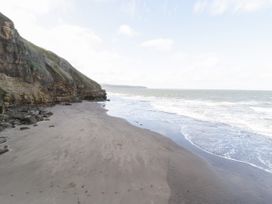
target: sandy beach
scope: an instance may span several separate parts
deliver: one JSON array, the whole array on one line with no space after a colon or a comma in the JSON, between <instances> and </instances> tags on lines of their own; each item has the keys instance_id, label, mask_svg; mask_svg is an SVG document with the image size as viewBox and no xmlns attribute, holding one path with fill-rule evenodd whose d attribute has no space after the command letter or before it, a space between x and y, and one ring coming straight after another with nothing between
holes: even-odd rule
<instances>
[{"instance_id":1,"label":"sandy beach","mask_svg":"<svg viewBox=\"0 0 272 204\"><path fill-rule=\"evenodd\" d=\"M252 181L244 180L248 178L230 172L229 168L222 169L214 168L211 164L179 146L167 138L151 131L135 127L124 120L108 116L99 103L84 102L66 106L56 106L50 109L54 114L49 121L39 122L38 126L22 131L18 127L0 132L1 136L8 138L8 143L11 151L0 156L0 204L7 204L124 204L164 204L201 203L269 203L271 198L271 187L258 188L262 181L255 185L247 185L255 181L252 174Z\"/></svg>"}]
</instances>

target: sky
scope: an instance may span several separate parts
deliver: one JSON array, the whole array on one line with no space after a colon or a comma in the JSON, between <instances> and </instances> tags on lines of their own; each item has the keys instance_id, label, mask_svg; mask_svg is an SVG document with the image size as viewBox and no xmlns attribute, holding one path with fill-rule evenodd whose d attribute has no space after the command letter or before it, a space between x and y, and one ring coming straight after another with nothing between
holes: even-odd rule
<instances>
[{"instance_id":1,"label":"sky","mask_svg":"<svg viewBox=\"0 0 272 204\"><path fill-rule=\"evenodd\" d=\"M140 85L154 88L207 89L227 89L272 90L272 0L149 0L13 0L0 0L0 12L12 19L21 36L38 45L53 52L66 59L78 70L100 83L107 84Z\"/></svg>"}]
</instances>

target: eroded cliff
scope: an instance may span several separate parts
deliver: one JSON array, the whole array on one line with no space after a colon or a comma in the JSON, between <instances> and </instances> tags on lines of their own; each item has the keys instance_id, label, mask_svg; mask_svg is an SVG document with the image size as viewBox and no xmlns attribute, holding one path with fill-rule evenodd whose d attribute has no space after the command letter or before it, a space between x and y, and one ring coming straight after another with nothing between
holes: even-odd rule
<instances>
[{"instance_id":1,"label":"eroded cliff","mask_svg":"<svg viewBox=\"0 0 272 204\"><path fill-rule=\"evenodd\" d=\"M15 104L42 104L64 102L71 102L81 100L106 100L106 94L99 84L85 76L78 71L64 59L49 51L41 48L22 38L16 30L12 21L2 14L0 12L0 104L5 104L6 107Z\"/></svg>"}]
</instances>

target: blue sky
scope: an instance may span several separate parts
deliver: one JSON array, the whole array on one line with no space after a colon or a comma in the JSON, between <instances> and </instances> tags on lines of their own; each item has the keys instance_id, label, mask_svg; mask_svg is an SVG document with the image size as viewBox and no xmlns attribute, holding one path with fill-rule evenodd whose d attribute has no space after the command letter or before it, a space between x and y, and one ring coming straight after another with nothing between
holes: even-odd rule
<instances>
[{"instance_id":1,"label":"blue sky","mask_svg":"<svg viewBox=\"0 0 272 204\"><path fill-rule=\"evenodd\" d=\"M6 1L0 0L1 11L13 20L20 34L31 41L64 57L78 69L85 74L101 83L140 85L158 88L229 89L272 89L272 11L272 0L155 0L43 0L39 1L31 0L12 0Z\"/></svg>"}]
</instances>

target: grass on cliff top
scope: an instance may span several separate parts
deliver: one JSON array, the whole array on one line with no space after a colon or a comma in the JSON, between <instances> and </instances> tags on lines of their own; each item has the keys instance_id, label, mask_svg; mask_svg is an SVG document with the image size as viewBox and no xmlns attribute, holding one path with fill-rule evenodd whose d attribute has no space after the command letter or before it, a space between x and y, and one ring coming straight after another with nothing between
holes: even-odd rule
<instances>
[{"instance_id":1,"label":"grass on cliff top","mask_svg":"<svg viewBox=\"0 0 272 204\"><path fill-rule=\"evenodd\" d=\"M48 59L52 62L51 68L50 72L52 72L62 79L68 81L75 81L78 83L84 84L86 86L91 87L94 89L100 89L101 87L100 85L74 68L69 62L62 58L58 56L54 53L50 51L40 47L24 39L23 38L24 43L34 52L46 57ZM69 69L65 69L61 67L60 63L66 64L68 68ZM43 68L38 66L34 64L35 67L41 68Z\"/></svg>"},{"instance_id":2,"label":"grass on cliff top","mask_svg":"<svg viewBox=\"0 0 272 204\"><path fill-rule=\"evenodd\" d=\"M39 55L40 58L46 60L46 59L51 62L50 69L49 71L47 67L42 67L45 66L43 63L40 63L36 60L31 61L31 65L36 69L40 70L41 69L45 69L42 71L46 71L45 70L63 80L69 81L73 80L72 76L67 72L61 68L60 63L62 59L52 52L38 46L24 39L23 40L24 44L32 51L36 54Z\"/></svg>"}]
</instances>

